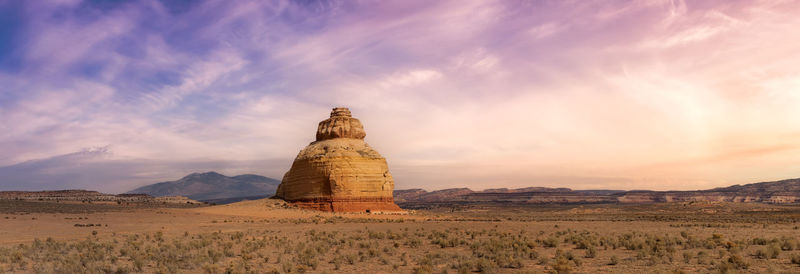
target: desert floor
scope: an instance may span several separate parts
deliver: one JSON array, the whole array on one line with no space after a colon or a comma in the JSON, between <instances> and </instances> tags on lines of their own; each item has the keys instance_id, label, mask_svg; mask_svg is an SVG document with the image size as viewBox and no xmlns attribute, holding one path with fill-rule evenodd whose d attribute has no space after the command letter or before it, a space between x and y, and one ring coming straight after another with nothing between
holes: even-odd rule
<instances>
[{"instance_id":1,"label":"desert floor","mask_svg":"<svg viewBox=\"0 0 800 274\"><path fill-rule=\"evenodd\" d=\"M723 272L800 273L800 207L756 204L706 203L677 203L642 205L533 205L526 206L451 204L417 205L405 215L324 213L290 208L281 201L265 199L218 206L191 208L148 208L102 204L75 204L9 201L0 201L0 272L51 272L244 273L321 273L325 272L420 273L538 273L542 272L573 273L666 273Z\"/></svg>"}]
</instances>

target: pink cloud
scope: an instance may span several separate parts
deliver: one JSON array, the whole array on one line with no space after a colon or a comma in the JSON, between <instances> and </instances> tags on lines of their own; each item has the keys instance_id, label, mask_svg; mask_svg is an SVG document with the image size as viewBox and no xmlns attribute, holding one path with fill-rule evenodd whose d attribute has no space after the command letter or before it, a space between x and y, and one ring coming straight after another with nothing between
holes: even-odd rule
<instances>
[{"instance_id":1,"label":"pink cloud","mask_svg":"<svg viewBox=\"0 0 800 274\"><path fill-rule=\"evenodd\" d=\"M0 85L12 87L16 95L1 103L0 144L6 153L0 163L8 164L72 152L84 147L113 144L116 159L159 159L176 162L203 159L256 162L269 158L291 159L300 147L311 141L316 123L334 106L346 105L366 124L368 142L388 158L399 188L558 186L577 188L655 188L684 189L798 176L797 136L800 132L800 83L797 3L777 1L508 2L504 1L360 2L305 6L290 2L205 1L179 12L155 1L132 2L100 13L80 1L70 4L42 3L26 17L25 48L19 48L23 70L0 73ZM240 171L258 173L262 168L278 178L281 172L267 167L248 167Z\"/></svg>"}]
</instances>

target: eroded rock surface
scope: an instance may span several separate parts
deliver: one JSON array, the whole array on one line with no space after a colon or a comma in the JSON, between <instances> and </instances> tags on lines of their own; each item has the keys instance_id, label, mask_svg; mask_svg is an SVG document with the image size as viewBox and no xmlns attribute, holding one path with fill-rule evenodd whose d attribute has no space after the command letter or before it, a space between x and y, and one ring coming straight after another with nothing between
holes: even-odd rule
<instances>
[{"instance_id":1,"label":"eroded rock surface","mask_svg":"<svg viewBox=\"0 0 800 274\"><path fill-rule=\"evenodd\" d=\"M291 168L285 175L276 192L276 196L303 208L339 212L369 212L402 211L393 201L394 181L389 171L386 160L363 140L366 134L360 121L352 117L348 108L334 108L330 118L319 123L315 141L301 151L295 159Z\"/></svg>"},{"instance_id":2,"label":"eroded rock surface","mask_svg":"<svg viewBox=\"0 0 800 274\"><path fill-rule=\"evenodd\" d=\"M338 138L343 138L364 139L366 135L362 125L358 119L352 117L351 112L346 108L334 108L331 113L330 118L320 122L318 128L316 135L316 141L319 141Z\"/></svg>"},{"instance_id":3,"label":"eroded rock surface","mask_svg":"<svg viewBox=\"0 0 800 274\"><path fill-rule=\"evenodd\" d=\"M119 204L125 203L146 204L164 204L201 205L205 203L182 196L168 196L156 197L146 194L106 194L95 191L83 190L56 190L54 191L0 191L0 200L12 200L58 202L64 201L67 202L107 202L111 203L115 202Z\"/></svg>"},{"instance_id":4,"label":"eroded rock surface","mask_svg":"<svg viewBox=\"0 0 800 274\"><path fill-rule=\"evenodd\" d=\"M737 202L750 203L754 202L778 204L795 204L800 203L800 178L778 181L757 183L704 190L688 191L652 191L636 190L632 191L612 190L573 190L566 188L550 188L534 187L515 189L488 189L481 191L473 191L467 188L447 189L428 192L422 189L396 190L394 196L397 202L405 205L427 203L474 203L489 202L537 204L542 203L576 204L591 203L624 203L628 204L645 203L678 202Z\"/></svg>"}]
</instances>

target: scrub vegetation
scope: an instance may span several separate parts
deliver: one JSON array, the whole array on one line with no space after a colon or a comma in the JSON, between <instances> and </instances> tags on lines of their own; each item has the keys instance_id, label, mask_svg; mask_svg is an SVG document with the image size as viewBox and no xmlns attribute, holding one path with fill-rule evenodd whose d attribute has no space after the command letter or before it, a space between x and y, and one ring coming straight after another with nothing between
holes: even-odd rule
<instances>
[{"instance_id":1,"label":"scrub vegetation","mask_svg":"<svg viewBox=\"0 0 800 274\"><path fill-rule=\"evenodd\" d=\"M588 208L605 208L620 218L582 220L586 207L565 206L561 209L531 210L492 208L503 212L490 218L477 208L470 208L448 214L443 208L418 211L396 218L330 214L298 218L217 218L206 223L217 231L185 231L179 234L167 224L157 231L116 233L106 231L115 224L82 227L80 239L60 240L39 237L31 242L0 246L0 272L73 273L199 273L351 273L359 271L415 273L526 273L665 272L680 273L709 272L727 273L742 272L800 272L800 230L793 218L793 207L753 206L772 210L769 217L759 215L750 221L741 218L742 212L721 213L710 221L674 220L677 216L659 222L646 212L638 215L614 205ZM674 205L650 205L646 211ZM551 219L546 221L529 220L544 217ZM68 222L74 222L73 218L61 218Z\"/></svg>"}]
</instances>

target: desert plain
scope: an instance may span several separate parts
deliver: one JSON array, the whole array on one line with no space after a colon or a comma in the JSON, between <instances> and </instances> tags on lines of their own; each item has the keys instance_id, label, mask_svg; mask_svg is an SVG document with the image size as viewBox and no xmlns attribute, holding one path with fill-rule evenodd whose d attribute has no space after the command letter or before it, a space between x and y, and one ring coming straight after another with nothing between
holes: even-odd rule
<instances>
[{"instance_id":1,"label":"desert plain","mask_svg":"<svg viewBox=\"0 0 800 274\"><path fill-rule=\"evenodd\" d=\"M800 273L800 206L752 203L698 202L637 204L510 205L506 204L402 204L407 214L321 212L295 208L280 200L263 199L223 205L149 206L106 203L27 201L0 200L0 273L360 273L761 273Z\"/></svg>"}]
</instances>

